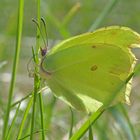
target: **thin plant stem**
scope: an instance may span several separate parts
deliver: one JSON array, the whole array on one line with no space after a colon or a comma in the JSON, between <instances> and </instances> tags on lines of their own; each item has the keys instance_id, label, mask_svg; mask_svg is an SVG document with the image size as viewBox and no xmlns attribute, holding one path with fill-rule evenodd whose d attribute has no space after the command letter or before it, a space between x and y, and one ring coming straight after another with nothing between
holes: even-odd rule
<instances>
[{"instance_id":1,"label":"thin plant stem","mask_svg":"<svg viewBox=\"0 0 140 140\"><path fill-rule=\"evenodd\" d=\"M33 98L34 96L33 103L33 107L32 114L31 127L30 140L33 140L34 126L35 117L36 103L37 94L40 88L40 79L39 75L36 74L39 72L39 69L36 65L35 70L34 85L34 93L32 94L34 94ZM37 54L39 54L40 46L40 18L41 20L40 11L40 0L37 0L37 21L38 25L36 39L36 46L35 53L34 52L33 50L33 56L36 64L38 65L39 63L39 58L37 55L35 58L35 54ZM42 130L44 130L44 124L43 109L43 105L42 96L43 95L39 94L39 100L40 110L41 122L41 126ZM42 140L45 140L45 135L44 131L42 131Z\"/></svg>"},{"instance_id":2,"label":"thin plant stem","mask_svg":"<svg viewBox=\"0 0 140 140\"><path fill-rule=\"evenodd\" d=\"M120 104L120 108L123 114L124 115L128 125L131 131L132 137L133 135L133 140L137 140L136 134L134 129L128 116L128 114L125 108L122 104Z\"/></svg>"},{"instance_id":3,"label":"thin plant stem","mask_svg":"<svg viewBox=\"0 0 140 140\"><path fill-rule=\"evenodd\" d=\"M14 58L13 65L12 76L10 85L9 92L8 101L7 108L4 120L3 133L2 139L4 140L6 135L7 135L8 126L9 118L11 104L14 90L15 82L16 78L17 68L19 60L20 49L21 43L22 31L23 21L24 5L24 0L20 0L18 6L19 4L18 9L18 13L17 26L16 41L16 46Z\"/></svg>"},{"instance_id":4,"label":"thin plant stem","mask_svg":"<svg viewBox=\"0 0 140 140\"><path fill-rule=\"evenodd\" d=\"M49 130L37 130L39 131L35 131L34 134L36 134L42 132L42 131L47 132ZM27 135L22 138L21 138L17 140L22 140L27 138L30 137L30 134Z\"/></svg>"},{"instance_id":5,"label":"thin plant stem","mask_svg":"<svg viewBox=\"0 0 140 140\"><path fill-rule=\"evenodd\" d=\"M40 110L41 122L41 126L42 130L44 130L44 118L43 114L44 110L43 109L43 105L42 94L39 94L39 98ZM42 140L45 140L45 132L46 131L42 131L41 135L42 133Z\"/></svg>"},{"instance_id":6,"label":"thin plant stem","mask_svg":"<svg viewBox=\"0 0 140 140\"><path fill-rule=\"evenodd\" d=\"M79 9L80 7L80 3L77 2L70 10L66 16L65 15L64 20L60 21L53 15L53 13L49 8L48 4L47 4L44 2L43 1L41 6L44 12L47 13L47 19L57 28L59 32L62 37L63 38L65 39L71 36L71 35L67 28L68 23L70 23L70 22L75 15Z\"/></svg>"},{"instance_id":7,"label":"thin plant stem","mask_svg":"<svg viewBox=\"0 0 140 140\"><path fill-rule=\"evenodd\" d=\"M92 125L89 121L90 125L89 123L89 140L93 140L93 134L92 129ZM91 116L91 114L88 115Z\"/></svg>"},{"instance_id":8,"label":"thin plant stem","mask_svg":"<svg viewBox=\"0 0 140 140\"><path fill-rule=\"evenodd\" d=\"M115 6L119 0L110 0L103 10L102 11L98 17L91 26L89 30L88 29L89 32L93 31L97 28L98 28L101 23L102 23L106 16L107 17L111 11Z\"/></svg>"},{"instance_id":9,"label":"thin plant stem","mask_svg":"<svg viewBox=\"0 0 140 140\"><path fill-rule=\"evenodd\" d=\"M32 94L33 98L33 103L32 112L31 125L31 135L30 133L31 137L30 135L30 140L33 140L33 136L34 126L35 112L36 106L36 98L39 86L38 88L39 85L38 82L39 79L36 73L37 69L35 66L35 70L34 83L34 90ZM33 55L34 60L36 60L35 55L34 54L35 54L33 50Z\"/></svg>"},{"instance_id":10,"label":"thin plant stem","mask_svg":"<svg viewBox=\"0 0 140 140\"><path fill-rule=\"evenodd\" d=\"M70 106L71 118L71 123L70 127L69 138L72 136L73 131L71 130L73 130L74 122L74 116L72 108Z\"/></svg>"},{"instance_id":11,"label":"thin plant stem","mask_svg":"<svg viewBox=\"0 0 140 140\"><path fill-rule=\"evenodd\" d=\"M15 107L16 105L21 103L23 101L29 98L30 97L32 97L32 93L31 93L27 95L21 99L17 101L11 105L11 108Z\"/></svg>"},{"instance_id":12,"label":"thin plant stem","mask_svg":"<svg viewBox=\"0 0 140 140\"><path fill-rule=\"evenodd\" d=\"M78 1L70 10L64 18L61 24L58 24L60 25L56 28L58 28L61 35L64 39L65 39L71 36L71 35L67 28L68 24L70 23L75 15L79 9L81 5L80 4Z\"/></svg>"},{"instance_id":13,"label":"thin plant stem","mask_svg":"<svg viewBox=\"0 0 140 140\"><path fill-rule=\"evenodd\" d=\"M102 109L102 107L99 109L89 117L89 118L80 128L76 133L75 131L75 134L69 139L72 140L79 140L85 133L89 128L89 125L92 125L95 121L96 123L96 121L101 115L104 111L104 109Z\"/></svg>"},{"instance_id":14,"label":"thin plant stem","mask_svg":"<svg viewBox=\"0 0 140 140\"><path fill-rule=\"evenodd\" d=\"M132 72L125 81L120 84L121 85L117 87L114 91L110 97L104 104L104 108L108 108L109 105L113 102L116 97L117 99L117 97L119 93L127 83L131 80L134 75L134 72Z\"/></svg>"},{"instance_id":15,"label":"thin plant stem","mask_svg":"<svg viewBox=\"0 0 140 140\"><path fill-rule=\"evenodd\" d=\"M19 102L17 109L16 108L16 112L13 119L10 127L7 133L6 140L9 140L10 139L11 131L15 123L15 121L17 117L20 107L21 102L20 104Z\"/></svg>"},{"instance_id":16,"label":"thin plant stem","mask_svg":"<svg viewBox=\"0 0 140 140\"><path fill-rule=\"evenodd\" d=\"M72 20L75 15L79 10L79 9L81 6L80 2L77 2L69 11L65 17L64 18L61 24L61 25L65 27L68 26L68 25Z\"/></svg>"},{"instance_id":17,"label":"thin plant stem","mask_svg":"<svg viewBox=\"0 0 140 140\"><path fill-rule=\"evenodd\" d=\"M95 140L93 138L92 125L90 125L89 128L89 140Z\"/></svg>"},{"instance_id":18,"label":"thin plant stem","mask_svg":"<svg viewBox=\"0 0 140 140\"><path fill-rule=\"evenodd\" d=\"M53 96L53 98L52 98L50 103L48 104L48 108L46 112L47 116L45 121L46 127L45 125L45 129L49 130L50 129L50 125L52 120L53 112L55 105L57 101L57 98Z\"/></svg>"},{"instance_id":19,"label":"thin plant stem","mask_svg":"<svg viewBox=\"0 0 140 140\"><path fill-rule=\"evenodd\" d=\"M15 107L16 105L27 99L32 97L32 93L33 91L21 99L17 101L11 105L11 108ZM46 89L48 89L48 87L47 86L44 87L40 89L42 90L39 90L37 94L42 94L40 93Z\"/></svg>"},{"instance_id":20,"label":"thin plant stem","mask_svg":"<svg viewBox=\"0 0 140 140\"><path fill-rule=\"evenodd\" d=\"M26 119L31 107L33 100L33 98L31 98L28 103L25 111L21 122L20 125L20 127L18 133L17 140L20 139L20 138L22 134L23 129Z\"/></svg>"},{"instance_id":21,"label":"thin plant stem","mask_svg":"<svg viewBox=\"0 0 140 140\"><path fill-rule=\"evenodd\" d=\"M45 131L43 131L44 129L44 118L43 114L44 110L43 109L43 104L42 95L40 92L39 96L39 100L40 114L41 118L40 116L41 121L41 125L42 133L41 132L42 136L42 140L45 140ZM40 27L40 21L41 17L40 10L41 12L40 7L40 0L37 1L37 7L38 5L37 10L37 19ZM39 53L40 47L40 41L38 38L37 40L36 53ZM41 33L38 28L37 33L37 35L41 36L40 35ZM40 88L40 79L38 82L39 85L38 85ZM38 58L37 57L38 60L37 61L40 59ZM47 36L47 31L46 34Z\"/></svg>"},{"instance_id":22,"label":"thin plant stem","mask_svg":"<svg viewBox=\"0 0 140 140\"><path fill-rule=\"evenodd\" d=\"M72 20L75 15L79 9L81 5L80 4L78 1L70 10L64 18L64 19L61 24L59 24L58 28L61 35L64 39L65 39L71 36L71 35L67 28L68 25Z\"/></svg>"}]
</instances>

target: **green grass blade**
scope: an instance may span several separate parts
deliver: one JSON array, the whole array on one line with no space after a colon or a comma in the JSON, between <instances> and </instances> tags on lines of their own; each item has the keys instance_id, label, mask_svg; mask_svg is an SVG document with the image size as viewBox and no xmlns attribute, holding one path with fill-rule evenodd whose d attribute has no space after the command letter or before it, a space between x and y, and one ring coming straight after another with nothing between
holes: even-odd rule
<instances>
[{"instance_id":1,"label":"green grass blade","mask_svg":"<svg viewBox=\"0 0 140 140\"><path fill-rule=\"evenodd\" d=\"M115 6L119 0L110 0L103 10L102 11L98 17L95 21L91 26L89 30L88 29L89 32L94 31L97 27L98 29L98 27L109 14L111 11Z\"/></svg>"},{"instance_id":2,"label":"green grass blade","mask_svg":"<svg viewBox=\"0 0 140 140\"><path fill-rule=\"evenodd\" d=\"M94 129L97 133L95 134L97 134L97 138L100 140L110 140L110 138L108 138L108 133L110 128L108 128L109 126L108 122L106 121L106 117L104 121L103 119L101 120L96 122L95 126L94 124ZM104 131L105 130L107 131Z\"/></svg>"},{"instance_id":3,"label":"green grass blade","mask_svg":"<svg viewBox=\"0 0 140 140\"><path fill-rule=\"evenodd\" d=\"M57 98L53 96L53 98L52 98L50 103L49 103L47 108L46 109L46 113L45 111L46 117L45 121L46 127L45 127L48 131L50 129L50 125L52 120L53 112L55 105L57 101Z\"/></svg>"},{"instance_id":4,"label":"green grass blade","mask_svg":"<svg viewBox=\"0 0 140 140\"><path fill-rule=\"evenodd\" d=\"M66 28L63 27L65 26L61 26L61 22L54 16L52 11L50 9L48 5L49 4L45 4L47 3L43 1L42 2L41 6L43 11L47 14L47 20L49 20L50 21L53 26L54 24L54 28L55 26L63 38L66 38L70 36L70 34Z\"/></svg>"},{"instance_id":5,"label":"green grass blade","mask_svg":"<svg viewBox=\"0 0 140 140\"><path fill-rule=\"evenodd\" d=\"M42 136L42 140L45 140L45 132L43 131L44 129L44 118L43 111L44 113L43 105L42 94L39 94L39 98L40 110L41 122L42 134L41 132Z\"/></svg>"},{"instance_id":6,"label":"green grass blade","mask_svg":"<svg viewBox=\"0 0 140 140\"><path fill-rule=\"evenodd\" d=\"M43 108L43 104L42 95L43 94L39 93L39 101L40 113L40 117L42 133L41 132L42 136L42 140L45 140L45 136L44 125L44 117L43 112L44 112ZM39 28L40 26L40 21L41 17L40 10L41 12L40 8L40 6L41 8L40 3L41 5L40 0L38 0L37 3L37 20L39 24ZM39 38L37 38L36 43L36 53L38 54L40 50L40 42ZM40 86L40 79L38 76L39 80L35 82L39 83L38 84L38 88L39 90ZM40 35L40 31L38 30L37 30L37 35L41 36ZM37 69L37 73L39 70L40 69ZM36 59L38 59L37 62L39 61L39 58ZM37 93L38 91L37 89Z\"/></svg>"},{"instance_id":7,"label":"green grass blade","mask_svg":"<svg viewBox=\"0 0 140 140\"><path fill-rule=\"evenodd\" d=\"M108 108L108 107L114 100L118 95L118 94L123 88L131 79L134 75L134 73L131 73L126 80L117 87L114 91L110 97L104 104L104 108Z\"/></svg>"},{"instance_id":8,"label":"green grass blade","mask_svg":"<svg viewBox=\"0 0 140 140\"><path fill-rule=\"evenodd\" d=\"M70 31L69 33L68 29L63 26L59 26L58 28L59 32L63 39L66 39L71 36Z\"/></svg>"},{"instance_id":9,"label":"green grass blade","mask_svg":"<svg viewBox=\"0 0 140 140\"><path fill-rule=\"evenodd\" d=\"M74 120L74 114L72 108L70 106L71 118L71 122L69 134L69 138L72 136L73 132Z\"/></svg>"},{"instance_id":10,"label":"green grass blade","mask_svg":"<svg viewBox=\"0 0 140 140\"><path fill-rule=\"evenodd\" d=\"M20 0L19 3L18 15L18 19L17 23L18 23L17 27L16 40L16 47L15 52L13 65L12 76L10 85L9 92L8 101L7 108L4 121L3 132L3 137L2 135L3 140L4 140L7 132L8 124L9 120L10 108L12 100L12 98L14 90L15 83L17 70L18 63L19 59L20 49L21 42L22 32L23 20L24 4L24 0Z\"/></svg>"},{"instance_id":11,"label":"green grass blade","mask_svg":"<svg viewBox=\"0 0 140 140\"><path fill-rule=\"evenodd\" d=\"M30 140L31 140L35 139L33 138L34 128L35 116L36 106L36 102L37 94L40 88L40 79L39 75L36 74L39 72L39 69L36 65L35 70L34 85L34 96L33 96L34 98L33 103L32 118L31 123L31 127ZM40 25L40 18L41 20L40 11L40 0L37 0L37 20L39 28L37 28L36 41L36 48L35 53L33 51L33 56L36 64L38 65L39 63L39 57L34 55L37 54L39 54L40 48L40 29L39 31ZM41 126L42 130L44 130L44 122L43 109L43 105L42 96L43 95L39 94L39 102L41 121ZM44 131L42 131L42 140L45 140L45 135Z\"/></svg>"},{"instance_id":12,"label":"green grass blade","mask_svg":"<svg viewBox=\"0 0 140 140\"><path fill-rule=\"evenodd\" d=\"M138 65L136 65L134 72L134 77L139 75L140 73L140 64Z\"/></svg>"},{"instance_id":13,"label":"green grass blade","mask_svg":"<svg viewBox=\"0 0 140 140\"><path fill-rule=\"evenodd\" d=\"M39 130L37 131L36 131L32 134L42 133L42 131L46 132L48 130ZM31 136L30 135L30 134L27 135L17 140L23 140Z\"/></svg>"},{"instance_id":14,"label":"green grass blade","mask_svg":"<svg viewBox=\"0 0 140 140\"><path fill-rule=\"evenodd\" d=\"M17 140L20 139L20 138L22 134L23 129L26 119L31 107L33 100L33 98L31 98L28 103L23 116L22 120L20 124L20 127L18 133Z\"/></svg>"},{"instance_id":15,"label":"green grass blade","mask_svg":"<svg viewBox=\"0 0 140 140\"><path fill-rule=\"evenodd\" d=\"M75 132L75 134L69 139L72 140L77 140L81 138L85 133L88 129L90 125L94 123L100 116L104 111L101 107L99 110L98 110L90 116L88 120L83 124L77 132Z\"/></svg>"},{"instance_id":16,"label":"green grass blade","mask_svg":"<svg viewBox=\"0 0 140 140\"><path fill-rule=\"evenodd\" d=\"M134 72L132 72L124 82L120 84L121 85L117 87L114 91L112 95L113 96L109 96L111 97L104 103L104 107L107 108L108 108L108 107L114 100L118 95L117 93L119 93L123 88L131 79L139 74L140 74L140 65L137 65L134 70Z\"/></svg>"},{"instance_id":17,"label":"green grass blade","mask_svg":"<svg viewBox=\"0 0 140 140\"><path fill-rule=\"evenodd\" d=\"M128 114L124 106L125 105L120 104L120 109L122 112L127 122L127 124L130 130L132 137L133 140L137 140L136 134L133 126L132 125L132 124L128 116Z\"/></svg>"},{"instance_id":18,"label":"green grass blade","mask_svg":"<svg viewBox=\"0 0 140 140\"><path fill-rule=\"evenodd\" d=\"M36 103L37 94L39 87L39 82L38 84L39 78L36 74L35 72L34 83L34 90L32 94L33 100L32 114L31 123L31 133L30 131L31 135L30 133L31 137L30 135L30 140L33 140L34 124L35 117ZM34 58L35 60L35 56L33 56ZM36 73L36 68L35 71Z\"/></svg>"},{"instance_id":19,"label":"green grass blade","mask_svg":"<svg viewBox=\"0 0 140 140\"><path fill-rule=\"evenodd\" d=\"M92 125L90 125L89 128L89 140L95 140L93 138Z\"/></svg>"},{"instance_id":20,"label":"green grass blade","mask_svg":"<svg viewBox=\"0 0 140 140\"><path fill-rule=\"evenodd\" d=\"M73 18L79 9L81 5L80 4L78 1L70 10L64 18L61 24L59 24L58 29L62 37L65 39L71 36L70 32L68 31L67 27L70 22L70 20L71 22Z\"/></svg>"},{"instance_id":21,"label":"green grass blade","mask_svg":"<svg viewBox=\"0 0 140 140\"><path fill-rule=\"evenodd\" d=\"M20 107L21 102L20 104L19 102L17 109L16 108L16 112L13 119L10 127L7 133L6 140L10 140L10 137L13 126L14 128L15 121L17 117Z\"/></svg>"},{"instance_id":22,"label":"green grass blade","mask_svg":"<svg viewBox=\"0 0 140 140\"><path fill-rule=\"evenodd\" d=\"M123 115L121 112L120 114L119 107L113 107L115 108L111 108L109 109L111 114L112 114L113 117L116 121L119 126L120 126L121 130L118 131L119 133L121 131L120 136L122 136L122 133L124 135L127 140L135 140L131 137L133 137L130 129L126 119Z\"/></svg>"},{"instance_id":23,"label":"green grass blade","mask_svg":"<svg viewBox=\"0 0 140 140\"><path fill-rule=\"evenodd\" d=\"M92 128L92 124L90 124L89 127L89 140L93 140L93 135ZM88 115L91 116L91 114Z\"/></svg>"},{"instance_id":24,"label":"green grass blade","mask_svg":"<svg viewBox=\"0 0 140 140\"><path fill-rule=\"evenodd\" d=\"M53 25L58 28L60 25L60 23L58 19L54 16L52 11L51 11L49 7L50 7L46 1L42 1L41 4L42 10L45 14L46 13L47 18L51 23Z\"/></svg>"},{"instance_id":25,"label":"green grass blade","mask_svg":"<svg viewBox=\"0 0 140 140\"><path fill-rule=\"evenodd\" d=\"M15 107L16 105L21 103L23 101L31 97L32 97L32 93L31 93L27 95L21 99L17 101L11 105L11 108Z\"/></svg>"},{"instance_id":26,"label":"green grass blade","mask_svg":"<svg viewBox=\"0 0 140 140\"><path fill-rule=\"evenodd\" d=\"M66 26L64 27L68 26L69 23L73 18L81 6L81 5L78 1L70 10L64 18L61 24L63 25L61 26Z\"/></svg>"},{"instance_id":27,"label":"green grass blade","mask_svg":"<svg viewBox=\"0 0 140 140\"><path fill-rule=\"evenodd\" d=\"M11 105L11 108L15 106L25 100L31 97L32 97L32 92L30 93L21 99L17 101ZM38 91L38 95L39 94L44 90L47 88L45 87L43 88L42 89Z\"/></svg>"}]
</instances>

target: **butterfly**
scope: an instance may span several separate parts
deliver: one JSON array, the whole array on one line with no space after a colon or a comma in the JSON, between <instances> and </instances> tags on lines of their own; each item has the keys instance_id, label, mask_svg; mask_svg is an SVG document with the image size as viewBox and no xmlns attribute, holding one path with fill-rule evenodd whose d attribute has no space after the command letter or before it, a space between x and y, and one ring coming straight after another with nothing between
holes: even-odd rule
<instances>
[{"instance_id":1,"label":"butterfly","mask_svg":"<svg viewBox=\"0 0 140 140\"><path fill-rule=\"evenodd\" d=\"M56 96L72 107L78 110L88 112L94 112L104 104L110 98L117 87L121 85L132 72L133 72L136 61L135 55L131 52L131 48L140 47L140 35L131 29L126 27L115 26L111 26L96 30L96 31L83 34L69 38L61 42L52 48L42 59L40 65L40 73L42 77L46 80L48 86L54 94ZM129 98L131 89L131 79L119 92L111 104L112 105L120 102L124 102L130 104Z\"/></svg>"}]
</instances>

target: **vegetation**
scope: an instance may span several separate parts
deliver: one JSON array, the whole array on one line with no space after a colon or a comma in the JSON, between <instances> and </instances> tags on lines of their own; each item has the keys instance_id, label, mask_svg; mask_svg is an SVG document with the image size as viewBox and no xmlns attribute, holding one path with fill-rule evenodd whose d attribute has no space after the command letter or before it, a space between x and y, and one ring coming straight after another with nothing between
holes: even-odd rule
<instances>
[{"instance_id":1,"label":"vegetation","mask_svg":"<svg viewBox=\"0 0 140 140\"><path fill-rule=\"evenodd\" d=\"M1 0L0 5L1 12L0 13L1 20L0 25L0 131L0 136L2 140L28 139L33 140L43 140L47 139L51 140L61 140L65 139L78 140L76 139L90 140L94 139L103 140L138 140L140 136L139 132L140 128L139 122L140 118L140 106L139 102L140 98L139 92L139 66L134 73L133 87L131 95L131 105L118 104L117 106L113 106L106 110L98 110L95 114L88 115L85 113L74 110L60 100L53 96L53 95L49 89L45 87L45 82L42 82L38 73L39 67L38 68L40 57L39 52L40 46L44 46L39 30L36 25L32 21L34 18L43 32L43 36L45 36L44 28L40 20L42 16L47 24L48 45L49 49L62 40L88 31L93 31L100 27L114 25L127 26L139 32L140 32L139 6L140 2L137 0L132 1L130 0L82 0L81 1L75 0L71 1L59 0L39 0L33 1L21 0L19 1ZM139 59L140 50L134 49L135 54Z\"/></svg>"}]
</instances>

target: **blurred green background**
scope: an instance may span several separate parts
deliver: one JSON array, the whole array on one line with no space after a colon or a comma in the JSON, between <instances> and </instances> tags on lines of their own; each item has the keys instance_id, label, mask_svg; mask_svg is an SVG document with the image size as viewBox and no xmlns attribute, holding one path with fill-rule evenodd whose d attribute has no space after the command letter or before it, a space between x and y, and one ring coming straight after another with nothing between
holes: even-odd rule
<instances>
[{"instance_id":1,"label":"blurred green background","mask_svg":"<svg viewBox=\"0 0 140 140\"><path fill-rule=\"evenodd\" d=\"M41 0L41 14L46 21L47 25L48 39L49 43L49 47L53 47L53 45L65 38L87 32L96 19L100 14L103 10L106 5L108 4L109 0ZM6 105L11 74L12 69L12 65L15 47L16 35L17 20L18 0L0 0L0 67L0 131L2 128L2 119ZM27 64L32 56L31 49L32 46L35 46L36 26L32 21L32 18L36 18L36 13L37 5L35 0L25 0L23 31L22 43L16 83L14 94L13 102L14 102L29 94L33 88L33 78L29 77L29 74L27 70ZM105 18L98 28L104 26L117 25L130 27L140 33L140 0L118 0L113 8ZM49 111L51 105L55 104L53 112L52 121L51 125L47 124L50 127L48 135L52 140L64 138L67 133L69 129L70 117L70 112L69 107L60 101L55 102L51 94L44 94L44 114ZM125 126L125 119L117 114L108 111L98 120L103 120L96 124L96 128L94 127L96 135L100 132L105 135L101 136L106 140L117 140L121 139L124 140L128 140L132 138L128 136L129 130L127 126L122 127L119 123L124 122ZM138 140L140 139L140 93L140 76L138 76L134 79L133 86L133 90L131 96L131 106L126 106L128 113L130 119L135 129ZM65 27L61 26L63 21L72 8L73 7L78 7L74 15ZM80 112L74 111L75 115L75 124L84 118L86 115ZM140 50L133 50L138 58L140 58ZM21 117L25 107L26 101L22 107L20 111ZM11 112L10 118L12 118L12 114ZM13 136L13 140L15 136L16 132ZM19 116L19 121L22 118ZM42 41L42 46L44 45ZM125 130L128 130L126 133Z\"/></svg>"}]
</instances>

